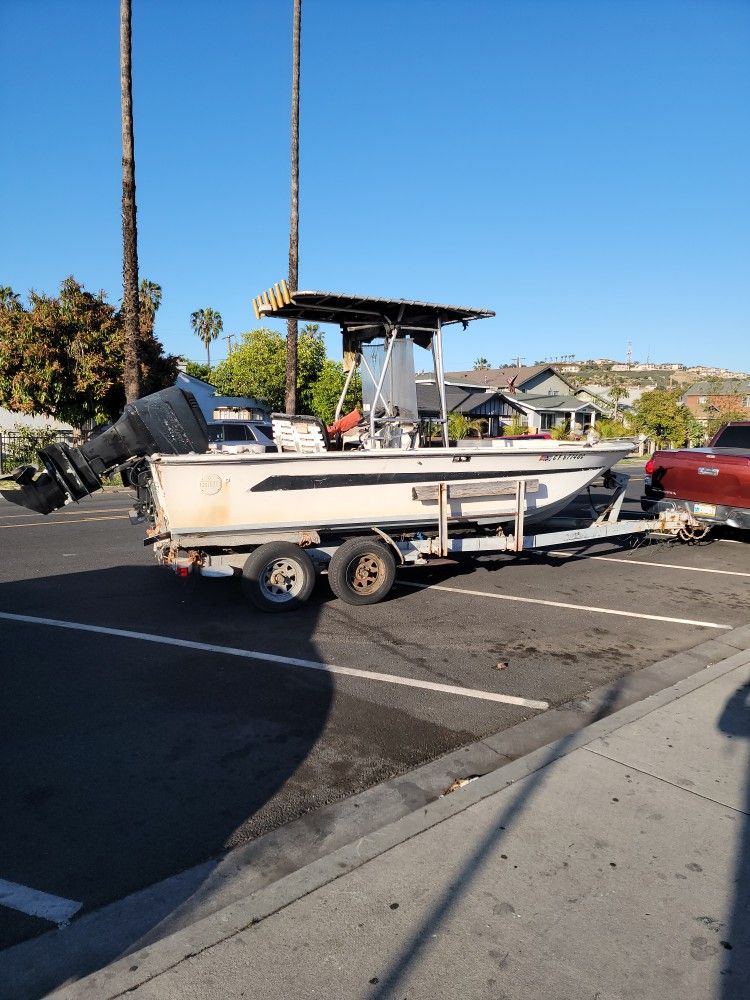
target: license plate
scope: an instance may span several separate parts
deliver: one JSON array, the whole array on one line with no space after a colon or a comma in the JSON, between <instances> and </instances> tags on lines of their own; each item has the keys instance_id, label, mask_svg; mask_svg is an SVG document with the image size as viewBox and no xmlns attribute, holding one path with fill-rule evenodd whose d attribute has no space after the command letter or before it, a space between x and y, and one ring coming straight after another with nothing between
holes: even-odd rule
<instances>
[{"instance_id":1,"label":"license plate","mask_svg":"<svg viewBox=\"0 0 750 1000\"><path fill-rule=\"evenodd\" d=\"M702 503L693 503L693 512L696 514L700 514L706 516L714 517L716 513L716 506L714 505Z\"/></svg>"}]
</instances>

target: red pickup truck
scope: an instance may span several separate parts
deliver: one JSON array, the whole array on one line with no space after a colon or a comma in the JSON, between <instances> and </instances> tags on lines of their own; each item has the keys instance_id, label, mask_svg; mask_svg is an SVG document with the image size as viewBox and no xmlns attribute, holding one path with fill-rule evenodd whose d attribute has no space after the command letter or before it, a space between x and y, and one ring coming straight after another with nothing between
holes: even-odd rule
<instances>
[{"instance_id":1,"label":"red pickup truck","mask_svg":"<svg viewBox=\"0 0 750 1000\"><path fill-rule=\"evenodd\" d=\"M645 467L645 490L641 500L641 508L648 513L677 507L688 511L698 520L707 524L721 524L750 531L750 421L728 423L718 431L708 447L655 452Z\"/></svg>"}]
</instances>

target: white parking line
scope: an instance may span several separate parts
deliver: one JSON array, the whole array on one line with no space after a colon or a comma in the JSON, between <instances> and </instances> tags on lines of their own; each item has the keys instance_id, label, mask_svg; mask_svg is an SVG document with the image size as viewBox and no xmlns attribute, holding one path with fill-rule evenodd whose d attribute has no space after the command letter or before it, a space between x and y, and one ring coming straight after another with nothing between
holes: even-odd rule
<instances>
[{"instance_id":1,"label":"white parking line","mask_svg":"<svg viewBox=\"0 0 750 1000\"><path fill-rule=\"evenodd\" d=\"M67 899L53 895L12 882L0 878L0 905L19 911L30 916L43 918L60 926L66 924L82 906L81 902Z\"/></svg>"},{"instance_id":2,"label":"white parking line","mask_svg":"<svg viewBox=\"0 0 750 1000\"><path fill-rule=\"evenodd\" d=\"M122 508L110 507L98 509L94 509L82 508L77 505L68 507L62 508L54 512L56 514L69 514L73 513L96 514L105 513L109 514L118 513L127 513L131 508ZM40 512L32 511L25 512L27 513L0 514L0 520L23 518L38 517Z\"/></svg>"},{"instance_id":3,"label":"white parking line","mask_svg":"<svg viewBox=\"0 0 750 1000\"><path fill-rule=\"evenodd\" d=\"M544 711L550 706L547 702L491 692L444 684L377 672L346 667L320 662L268 653L210 644L141 632L10 613L0 611L0 619L113 636L244 658L336 674L472 698L510 704Z\"/></svg>"},{"instance_id":4,"label":"white parking line","mask_svg":"<svg viewBox=\"0 0 750 1000\"><path fill-rule=\"evenodd\" d=\"M750 572L734 571L702 567L696 567L667 563L660 563L632 558L624 558L609 556L579 555L565 550L549 550L548 554L558 557L566 557L571 561L603 561L644 566L655 568L672 569L696 572L743 577L750 577Z\"/></svg>"},{"instance_id":5,"label":"white parking line","mask_svg":"<svg viewBox=\"0 0 750 1000\"><path fill-rule=\"evenodd\" d=\"M70 518L59 520L34 521L8 525L0 525L0 530L6 530L16 528L23 528L33 526L39 526L43 525L47 526L96 521L105 521L119 519L128 519L128 515L113 515L115 516L97 517L87 517L74 519Z\"/></svg>"},{"instance_id":6,"label":"white parking line","mask_svg":"<svg viewBox=\"0 0 750 1000\"><path fill-rule=\"evenodd\" d=\"M733 626L711 622L627 611L622 610L532 598L437 585L423 584L399 580L398 585L419 589L444 591L450 593L463 594L504 601L532 604L632 618L658 621L697 626L715 629L729 629Z\"/></svg>"}]
</instances>

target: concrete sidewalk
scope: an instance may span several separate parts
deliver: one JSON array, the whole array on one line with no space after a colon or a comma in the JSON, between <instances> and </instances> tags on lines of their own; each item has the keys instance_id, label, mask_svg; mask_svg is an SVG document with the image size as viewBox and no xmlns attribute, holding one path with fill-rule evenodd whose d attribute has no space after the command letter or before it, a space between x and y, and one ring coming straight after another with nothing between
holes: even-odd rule
<instances>
[{"instance_id":1,"label":"concrete sidewalk","mask_svg":"<svg viewBox=\"0 0 750 1000\"><path fill-rule=\"evenodd\" d=\"M198 923L54 994L58 997L112 997L126 992L138 998L382 998L492 998L496 1000L577 998L746 999L750 994L750 654L746 649L642 701L504 767Z\"/></svg>"}]
</instances>

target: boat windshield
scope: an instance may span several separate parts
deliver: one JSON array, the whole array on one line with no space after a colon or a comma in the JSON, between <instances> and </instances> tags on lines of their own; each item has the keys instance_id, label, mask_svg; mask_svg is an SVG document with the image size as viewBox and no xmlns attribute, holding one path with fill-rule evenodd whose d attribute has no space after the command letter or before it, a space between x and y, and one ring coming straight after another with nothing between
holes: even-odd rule
<instances>
[{"instance_id":1,"label":"boat windshield","mask_svg":"<svg viewBox=\"0 0 750 1000\"><path fill-rule=\"evenodd\" d=\"M387 345L382 341L362 345L360 370L364 413L369 417L374 409L376 416L398 417L406 421L418 421L414 360L414 341L409 337L396 340L392 345L390 362L386 367Z\"/></svg>"}]
</instances>

